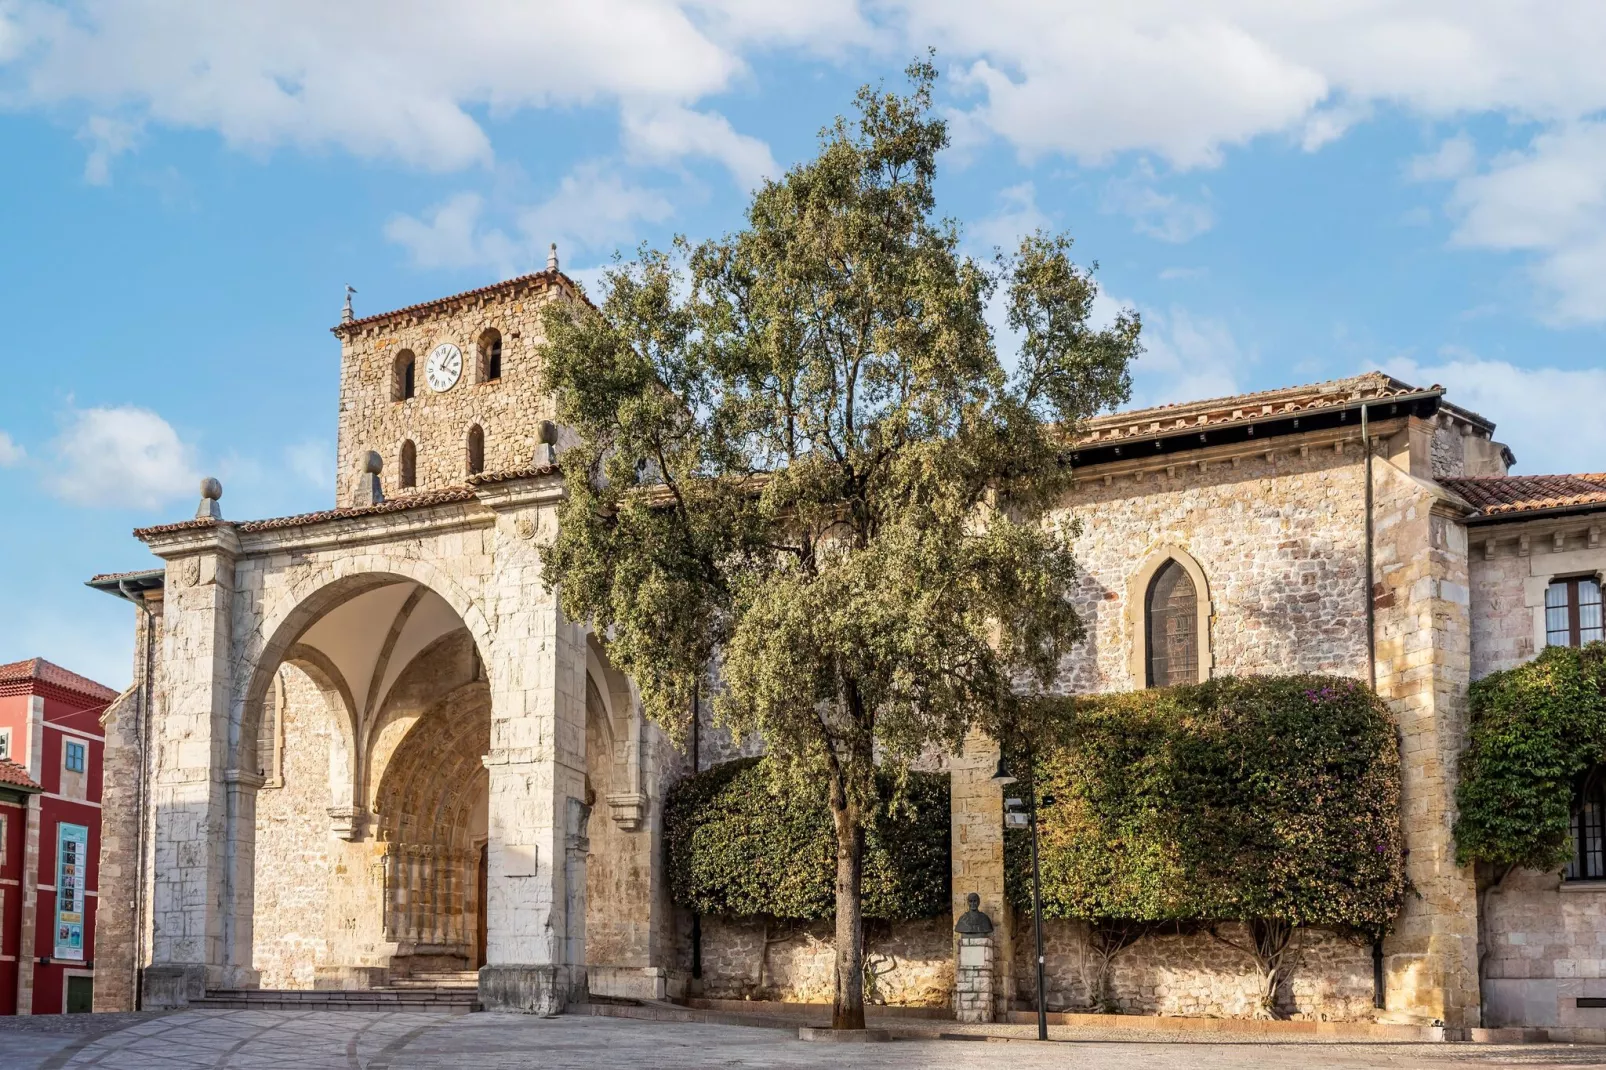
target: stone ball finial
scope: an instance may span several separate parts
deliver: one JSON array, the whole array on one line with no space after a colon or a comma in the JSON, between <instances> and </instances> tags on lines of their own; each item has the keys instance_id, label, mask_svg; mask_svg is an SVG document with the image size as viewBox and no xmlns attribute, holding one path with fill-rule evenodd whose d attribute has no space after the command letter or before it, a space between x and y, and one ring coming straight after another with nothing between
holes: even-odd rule
<instances>
[{"instance_id":1,"label":"stone ball finial","mask_svg":"<svg viewBox=\"0 0 1606 1070\"><path fill-rule=\"evenodd\" d=\"M557 244L554 242L550 244L547 265L547 271L556 272L559 268L559 260L557 250Z\"/></svg>"},{"instance_id":2,"label":"stone ball finial","mask_svg":"<svg viewBox=\"0 0 1606 1070\"><path fill-rule=\"evenodd\" d=\"M197 519L221 519L221 512L218 502L222 495L222 486L220 481L213 477L205 477L200 482L201 499L195 515Z\"/></svg>"},{"instance_id":3,"label":"stone ball finial","mask_svg":"<svg viewBox=\"0 0 1606 1070\"><path fill-rule=\"evenodd\" d=\"M383 459L377 451L369 451L364 459L363 471L367 474L377 475L381 473L383 466Z\"/></svg>"}]
</instances>

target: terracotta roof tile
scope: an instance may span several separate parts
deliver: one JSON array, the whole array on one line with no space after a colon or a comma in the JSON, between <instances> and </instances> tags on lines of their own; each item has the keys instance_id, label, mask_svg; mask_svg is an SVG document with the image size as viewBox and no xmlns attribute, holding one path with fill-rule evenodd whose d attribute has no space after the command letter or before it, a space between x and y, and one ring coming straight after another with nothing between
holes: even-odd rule
<instances>
[{"instance_id":1,"label":"terracotta roof tile","mask_svg":"<svg viewBox=\"0 0 1606 1070\"><path fill-rule=\"evenodd\" d=\"M582 292L572 279L558 271L543 271L517 277L467 291L356 319L348 323L342 323L331 329L334 334L339 335L367 325L379 323L395 317L429 311L460 301L513 289L527 285L546 289L561 281L578 294Z\"/></svg>"},{"instance_id":2,"label":"terracotta roof tile","mask_svg":"<svg viewBox=\"0 0 1606 1070\"><path fill-rule=\"evenodd\" d=\"M1606 503L1606 473L1462 478L1442 478L1439 482L1463 497L1483 515L1520 513Z\"/></svg>"},{"instance_id":3,"label":"terracotta roof tile","mask_svg":"<svg viewBox=\"0 0 1606 1070\"><path fill-rule=\"evenodd\" d=\"M0 785L21 789L33 792L43 792L43 787L31 779L25 767L7 759L0 759Z\"/></svg>"},{"instance_id":4,"label":"terracotta roof tile","mask_svg":"<svg viewBox=\"0 0 1606 1070\"><path fill-rule=\"evenodd\" d=\"M1176 432L1259 420L1288 413L1337 408L1365 399L1383 400L1428 392L1442 392L1442 387L1435 386L1422 390L1377 371L1350 378L1114 413L1084 421L1077 444L1157 436ZM1472 413L1465 413L1489 427L1493 425Z\"/></svg>"},{"instance_id":5,"label":"terracotta roof tile","mask_svg":"<svg viewBox=\"0 0 1606 1070\"><path fill-rule=\"evenodd\" d=\"M400 495L374 505L345 507L277 518L232 522L203 518L138 529L133 534L140 538L211 527L223 523L242 533L277 530L337 520L388 514L443 504L473 501L477 496L474 488L522 479L555 474L561 469L554 465L507 470L468 477L468 484Z\"/></svg>"},{"instance_id":6,"label":"terracotta roof tile","mask_svg":"<svg viewBox=\"0 0 1606 1070\"><path fill-rule=\"evenodd\" d=\"M41 658L34 658L0 666L0 683L13 683L32 680L62 688L90 698L109 701L117 697L119 692Z\"/></svg>"},{"instance_id":7,"label":"terracotta roof tile","mask_svg":"<svg viewBox=\"0 0 1606 1070\"><path fill-rule=\"evenodd\" d=\"M146 569L94 575L87 583L91 584L111 584L121 580L126 580L162 574L163 569Z\"/></svg>"}]
</instances>

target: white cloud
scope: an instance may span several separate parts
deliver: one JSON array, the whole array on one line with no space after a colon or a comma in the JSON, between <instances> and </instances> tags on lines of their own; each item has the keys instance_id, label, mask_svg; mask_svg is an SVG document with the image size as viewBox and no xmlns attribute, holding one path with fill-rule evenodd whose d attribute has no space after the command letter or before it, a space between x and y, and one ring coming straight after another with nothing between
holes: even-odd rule
<instances>
[{"instance_id":1,"label":"white cloud","mask_svg":"<svg viewBox=\"0 0 1606 1070\"><path fill-rule=\"evenodd\" d=\"M137 145L142 125L98 115L89 117L79 132L78 139L91 146L85 165L84 180L91 185L104 186L110 183L110 164L113 159L131 150Z\"/></svg>"},{"instance_id":2,"label":"white cloud","mask_svg":"<svg viewBox=\"0 0 1606 1070\"><path fill-rule=\"evenodd\" d=\"M998 195L1000 205L997 211L974 222L968 228L968 236L980 255L986 255L996 248L1008 254L1018 249L1022 238L1040 229L1047 230L1052 228L1052 220L1037 206L1035 185L1028 181L1001 190Z\"/></svg>"},{"instance_id":3,"label":"white cloud","mask_svg":"<svg viewBox=\"0 0 1606 1070\"><path fill-rule=\"evenodd\" d=\"M1477 153L1476 147L1470 138L1463 134L1447 138L1431 153L1415 157L1408 162L1406 170L1407 177L1417 182L1434 182L1455 180L1468 174L1475 166Z\"/></svg>"},{"instance_id":4,"label":"white cloud","mask_svg":"<svg viewBox=\"0 0 1606 1070\"><path fill-rule=\"evenodd\" d=\"M627 182L615 168L598 160L581 164L563 178L554 194L546 201L518 213L518 228L535 249L544 250L555 240L561 251L572 248L608 253L618 243L630 244L637 232L636 221L661 222L673 215L673 206L663 193Z\"/></svg>"},{"instance_id":5,"label":"white cloud","mask_svg":"<svg viewBox=\"0 0 1606 1070\"><path fill-rule=\"evenodd\" d=\"M1225 321L1198 315L1174 305L1167 311L1140 309L1143 316L1142 340L1146 351L1133 366L1133 406L1147 406L1225 396L1240 392L1255 358L1241 347Z\"/></svg>"},{"instance_id":6,"label":"white cloud","mask_svg":"<svg viewBox=\"0 0 1606 1070\"><path fill-rule=\"evenodd\" d=\"M1030 157L1055 151L1095 164L1128 151L1151 152L1178 168L1215 165L1225 149L1267 134L1294 134L1307 149L1319 148L1365 117L1375 104L1392 104L1435 119L1488 110L1543 121L1586 115L1606 105L1606 6L1587 4L1535 6L1494 0L1337 0L1320 4L1292 4L1276 0L1131 0L1115 5L1098 0L896 0L909 41L936 43L980 96L971 117Z\"/></svg>"},{"instance_id":7,"label":"white cloud","mask_svg":"<svg viewBox=\"0 0 1606 1070\"><path fill-rule=\"evenodd\" d=\"M394 217L383 227L386 238L408 250L415 265L420 267L457 269L468 267L491 266L505 276L516 274L519 251L515 242L499 229L484 230L479 226L485 200L478 193L462 192L427 211L423 220L403 214Z\"/></svg>"},{"instance_id":8,"label":"white cloud","mask_svg":"<svg viewBox=\"0 0 1606 1070\"><path fill-rule=\"evenodd\" d=\"M288 470L303 480L311 487L328 490L332 495L335 482L335 450L329 442L322 440L309 440L286 447L285 456Z\"/></svg>"},{"instance_id":9,"label":"white cloud","mask_svg":"<svg viewBox=\"0 0 1606 1070\"><path fill-rule=\"evenodd\" d=\"M19 464L25 459L26 453L22 446L14 441L6 432L0 430L0 468L9 467Z\"/></svg>"},{"instance_id":10,"label":"white cloud","mask_svg":"<svg viewBox=\"0 0 1606 1070\"><path fill-rule=\"evenodd\" d=\"M744 66L740 57L705 34L681 8L665 0L593 0L580 4L535 4L514 0L463 0L450 4L397 4L384 0L356 0L334 5L318 0L218 4L205 0L82 0L69 11L40 0L12 0L8 52L19 59L13 100L46 107L67 103L132 110L158 124L216 131L236 147L337 146L362 157L388 157L428 169L449 170L490 161L493 147L473 112L625 100L689 101L723 89ZM806 19L793 32L819 25Z\"/></svg>"},{"instance_id":11,"label":"white cloud","mask_svg":"<svg viewBox=\"0 0 1606 1070\"><path fill-rule=\"evenodd\" d=\"M1162 193L1155 186L1156 176L1151 166L1142 163L1132 175L1113 179L1106 185L1103 196L1104 211L1126 215L1132 219L1135 231L1165 242L1177 244L1186 242L1208 231L1214 224L1214 213L1207 204L1185 200L1173 194Z\"/></svg>"},{"instance_id":12,"label":"white cloud","mask_svg":"<svg viewBox=\"0 0 1606 1070\"><path fill-rule=\"evenodd\" d=\"M182 441L173 427L153 411L132 406L72 410L54 444L55 464L46 488L68 503L90 506L152 508L195 493L199 477L192 447Z\"/></svg>"},{"instance_id":13,"label":"white cloud","mask_svg":"<svg viewBox=\"0 0 1606 1070\"><path fill-rule=\"evenodd\" d=\"M1460 178L1450 201L1459 221L1452 240L1461 246L1532 253L1531 276L1541 293L1544 314L1557 323L1595 323L1606 321L1606 122L1579 122L1536 136L1530 150L1496 157L1485 171Z\"/></svg>"},{"instance_id":14,"label":"white cloud","mask_svg":"<svg viewBox=\"0 0 1606 1070\"><path fill-rule=\"evenodd\" d=\"M623 118L623 132L626 145L633 158L644 162L667 163L688 156L712 158L724 164L741 190L750 190L759 186L763 179L779 177L779 168L767 145L759 139L737 133L722 115L694 111L679 104L649 109L626 107Z\"/></svg>"},{"instance_id":15,"label":"white cloud","mask_svg":"<svg viewBox=\"0 0 1606 1070\"><path fill-rule=\"evenodd\" d=\"M507 210L513 221L513 234L481 222L486 210L485 198L474 192L462 192L424 212L423 219L400 213L385 224L386 238L407 249L417 267L456 269L487 266L507 277L545 265L548 246L555 241L564 257L576 250L609 253L620 243L629 244L637 233L637 222L661 222L673 215L673 206L663 193L628 182L614 166L598 161L583 162L561 180L552 195L543 203Z\"/></svg>"},{"instance_id":16,"label":"white cloud","mask_svg":"<svg viewBox=\"0 0 1606 1070\"><path fill-rule=\"evenodd\" d=\"M1495 438L1509 445L1518 459L1517 473L1545 474L1606 471L1606 420L1583 418L1567 419L1565 434L1557 432L1558 414L1567 411L1568 400L1606 398L1606 368L1563 369L1550 367L1522 368L1503 361L1485 359L1451 346L1440 352L1440 360L1428 364L1405 358L1388 363L1384 370L1406 381L1421 385L1438 383L1448 387L1448 400L1477 412L1497 423Z\"/></svg>"}]
</instances>

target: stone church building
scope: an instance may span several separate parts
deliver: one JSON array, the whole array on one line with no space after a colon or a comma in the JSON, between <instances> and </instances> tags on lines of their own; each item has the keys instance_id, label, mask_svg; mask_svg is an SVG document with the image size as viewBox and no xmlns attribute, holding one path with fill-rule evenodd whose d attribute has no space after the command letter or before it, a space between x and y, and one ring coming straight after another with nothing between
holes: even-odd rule
<instances>
[{"instance_id":1,"label":"stone church building","mask_svg":"<svg viewBox=\"0 0 1606 1070\"><path fill-rule=\"evenodd\" d=\"M421 978L463 978L488 1008L552 1012L589 995L670 999L688 993L828 1000L828 936L741 920L704 919L694 979L689 920L668 901L661 849L664 792L674 779L736 750L707 725L698 754L681 753L643 716L631 681L610 664L606 639L563 617L543 583L539 552L562 494L550 400L538 390L539 308L578 293L553 262L544 272L341 325L337 500L328 511L262 521L226 519L212 480L194 518L135 532L161 565L90 581L136 605L136 682L107 712L104 840L97 936L97 1008L180 1006L218 989L375 988ZM1453 405L1441 386L1416 387L1379 374L1108 416L1089 422L1070 459L1080 474L1059 515L1083 518L1077 598L1089 635L1061 672L1066 691L1126 689L1227 674L1327 671L1373 682L1396 710L1403 748L1403 822L1412 895L1380 952L1314 933L1290 995L1306 1017L1547 1026L1582 1037L1606 1028L1606 952L1596 940L1606 909L1598 815L1567 873L1525 874L1489 901L1482 980L1474 873L1453 861L1453 795L1471 678L1525 660L1546 644L1600 638L1606 476L1508 476L1514 458L1486 418ZM877 990L888 1003L951 1003L954 922L972 891L995 922L995 1008L1028 1007L1037 997L1026 933L1004 902L1002 800L990 777L998 752L979 738L943 763L951 775L954 915L879 933ZM1249 963L1198 935L1150 937L1116 963L1113 989L1123 1009L1143 1013L1247 1014L1255 985ZM1047 1002L1053 1010L1086 1005L1086 935L1073 923L1050 925Z\"/></svg>"}]
</instances>

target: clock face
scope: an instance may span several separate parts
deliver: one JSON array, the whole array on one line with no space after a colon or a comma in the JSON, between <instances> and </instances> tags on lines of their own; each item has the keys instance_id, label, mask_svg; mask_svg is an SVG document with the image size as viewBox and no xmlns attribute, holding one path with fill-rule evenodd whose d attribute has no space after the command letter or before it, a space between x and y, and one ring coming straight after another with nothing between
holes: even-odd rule
<instances>
[{"instance_id":1,"label":"clock face","mask_svg":"<svg viewBox=\"0 0 1606 1070\"><path fill-rule=\"evenodd\" d=\"M445 392L456 385L461 376L463 361L461 350L454 344L447 342L437 346L431 351L426 364L426 379L431 389L437 392Z\"/></svg>"}]
</instances>

